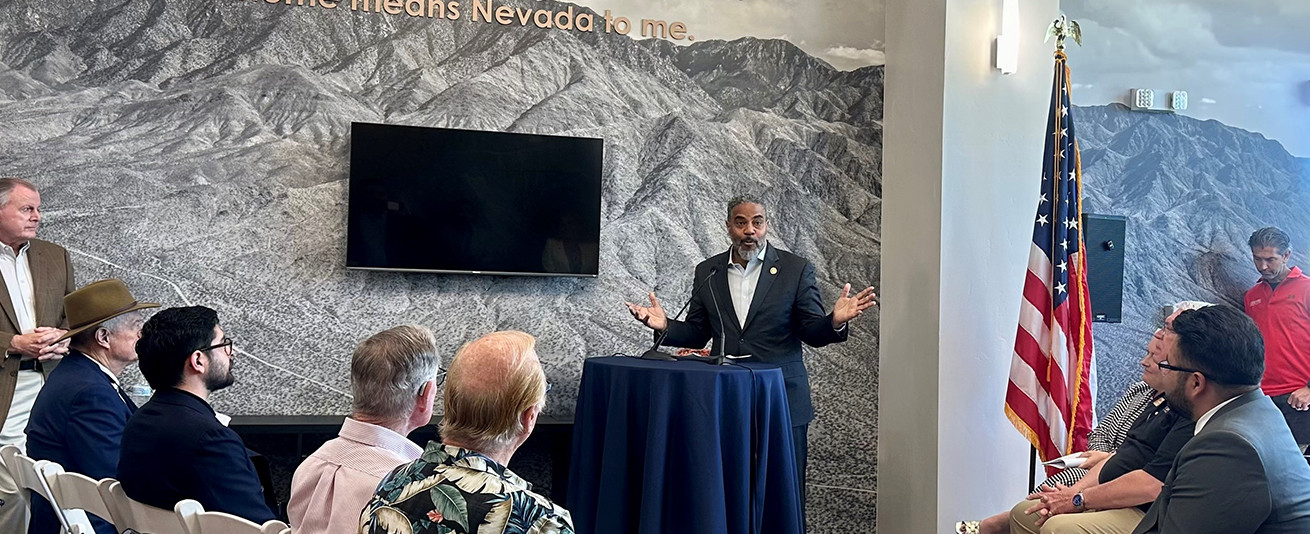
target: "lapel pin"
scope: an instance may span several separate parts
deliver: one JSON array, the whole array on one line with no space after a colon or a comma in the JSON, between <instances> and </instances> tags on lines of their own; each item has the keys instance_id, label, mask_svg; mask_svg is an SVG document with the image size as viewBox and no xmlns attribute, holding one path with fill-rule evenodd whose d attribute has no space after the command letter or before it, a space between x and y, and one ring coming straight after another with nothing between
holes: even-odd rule
<instances>
[{"instance_id":1,"label":"lapel pin","mask_svg":"<svg viewBox=\"0 0 1310 534\"><path fill-rule=\"evenodd\" d=\"M769 272L770 272L771 275L776 275L778 271L777 267L771 267Z\"/></svg>"}]
</instances>

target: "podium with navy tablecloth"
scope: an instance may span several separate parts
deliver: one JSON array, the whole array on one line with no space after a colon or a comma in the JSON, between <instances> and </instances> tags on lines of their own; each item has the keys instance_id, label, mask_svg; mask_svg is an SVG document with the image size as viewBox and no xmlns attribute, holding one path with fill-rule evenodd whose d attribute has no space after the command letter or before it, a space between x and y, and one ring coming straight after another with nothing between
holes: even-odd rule
<instances>
[{"instance_id":1,"label":"podium with navy tablecloth","mask_svg":"<svg viewBox=\"0 0 1310 534\"><path fill-rule=\"evenodd\" d=\"M745 534L794 534L802 532L799 485L794 460L791 425L782 373L777 366L759 363L715 366L695 361L652 361L621 357L586 359L577 400L567 503L578 534L662 534L670 532Z\"/></svg>"}]
</instances>

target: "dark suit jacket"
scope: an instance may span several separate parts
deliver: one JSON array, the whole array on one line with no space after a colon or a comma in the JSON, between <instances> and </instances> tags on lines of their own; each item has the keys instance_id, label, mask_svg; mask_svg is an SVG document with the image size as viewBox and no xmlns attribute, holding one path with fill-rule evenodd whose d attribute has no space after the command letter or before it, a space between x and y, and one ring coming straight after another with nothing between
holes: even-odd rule
<instances>
[{"instance_id":1,"label":"dark suit jacket","mask_svg":"<svg viewBox=\"0 0 1310 534\"><path fill-rule=\"evenodd\" d=\"M701 288L693 298L686 317L683 321L670 320L664 345L699 348L712 339L715 354L722 348L727 355L752 355L754 360L779 365L783 372L793 426L805 424L814 419L808 375L802 360L802 342L816 348L845 340L849 329L833 330L831 314L824 313L812 263L802 257L777 249L770 244L767 248L758 283L744 326L739 326L728 283L727 271L730 251L718 254L698 264L695 270L696 282L709 278L708 287ZM719 306L715 312L716 298Z\"/></svg>"},{"instance_id":2,"label":"dark suit jacket","mask_svg":"<svg viewBox=\"0 0 1310 534\"><path fill-rule=\"evenodd\" d=\"M71 350L51 374L34 403L26 431L28 455L34 459L58 462L65 470L84 474L96 480L115 476L123 430L136 406L122 397L109 378L94 361L76 350ZM57 520L48 506L33 506L29 534L55 534L60 530ZM99 534L110 534L116 532L110 524L92 519Z\"/></svg>"},{"instance_id":3,"label":"dark suit jacket","mask_svg":"<svg viewBox=\"0 0 1310 534\"><path fill-rule=\"evenodd\" d=\"M32 238L29 242L27 254L33 284L36 324L41 326L68 328L63 306L63 297L75 289L75 280L68 252L62 246ZM20 332L16 313L3 277L0 278L0 348L7 357L12 338ZM4 358L0 378L0 422L7 418L14 391L20 360L18 356Z\"/></svg>"},{"instance_id":4,"label":"dark suit jacket","mask_svg":"<svg viewBox=\"0 0 1310 534\"><path fill-rule=\"evenodd\" d=\"M165 389L159 391L129 419L123 434L122 450L118 464L117 478L127 496L148 505L171 510L177 502L188 498L196 500L208 511L221 511L260 523L276 518L266 504L258 476L240 437L216 419L214 411L207 402L192 394L178 389Z\"/></svg>"},{"instance_id":5,"label":"dark suit jacket","mask_svg":"<svg viewBox=\"0 0 1310 534\"><path fill-rule=\"evenodd\" d=\"M1310 467L1299 450L1281 413L1268 397L1258 389L1239 397L1220 409L1180 451L1159 495L1133 533L1188 534L1286 534L1310 532Z\"/></svg>"}]
</instances>

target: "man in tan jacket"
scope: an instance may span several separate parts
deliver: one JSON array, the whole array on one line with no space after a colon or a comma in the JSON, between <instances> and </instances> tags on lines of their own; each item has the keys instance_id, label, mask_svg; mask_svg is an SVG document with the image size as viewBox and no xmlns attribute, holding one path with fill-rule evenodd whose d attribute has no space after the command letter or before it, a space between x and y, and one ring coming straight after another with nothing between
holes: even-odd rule
<instances>
[{"instance_id":1,"label":"man in tan jacket","mask_svg":"<svg viewBox=\"0 0 1310 534\"><path fill-rule=\"evenodd\" d=\"M40 219L40 195L33 184L17 178L0 178L0 348L4 349L3 363L0 367L0 445L26 446L24 432L32 406L44 382L41 363L67 352L67 343L53 343L63 335L67 325L62 298L76 288L69 254L63 247L34 238ZM6 471L0 469L0 532L23 532L27 531L28 505Z\"/></svg>"}]
</instances>

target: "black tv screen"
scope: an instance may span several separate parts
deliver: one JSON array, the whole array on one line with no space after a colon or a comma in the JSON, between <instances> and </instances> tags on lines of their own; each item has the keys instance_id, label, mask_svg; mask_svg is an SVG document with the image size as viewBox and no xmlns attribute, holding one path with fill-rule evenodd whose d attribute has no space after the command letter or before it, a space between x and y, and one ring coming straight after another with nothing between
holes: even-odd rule
<instances>
[{"instance_id":1,"label":"black tv screen","mask_svg":"<svg viewBox=\"0 0 1310 534\"><path fill-rule=\"evenodd\" d=\"M347 268L363 269L498 274L594 276L598 274L601 178L603 143L601 139L359 123L352 124L347 241Z\"/></svg>"}]
</instances>

